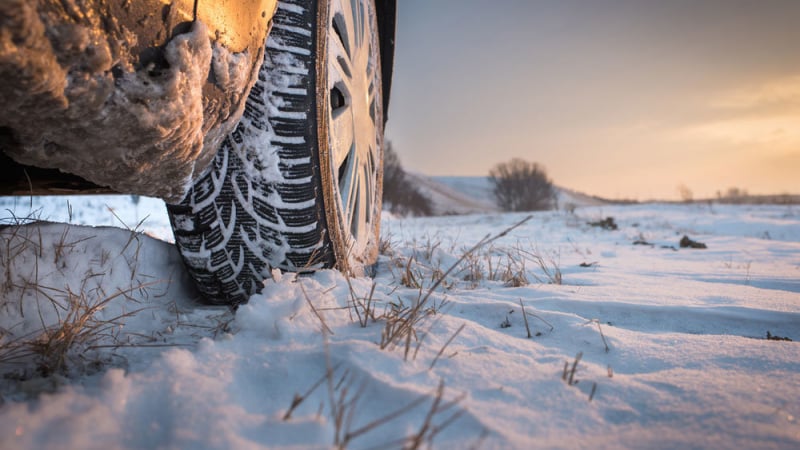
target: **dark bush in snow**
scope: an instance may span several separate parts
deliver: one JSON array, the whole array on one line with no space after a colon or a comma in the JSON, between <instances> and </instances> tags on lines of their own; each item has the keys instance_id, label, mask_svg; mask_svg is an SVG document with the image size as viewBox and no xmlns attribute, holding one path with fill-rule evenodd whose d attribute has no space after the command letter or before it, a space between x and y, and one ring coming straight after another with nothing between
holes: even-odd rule
<instances>
[{"instance_id":1,"label":"dark bush in snow","mask_svg":"<svg viewBox=\"0 0 800 450\"><path fill-rule=\"evenodd\" d=\"M409 183L399 157L392 147L391 142L387 142L384 154L383 197L384 209L388 209L391 213L399 215L429 216L433 212L431 200L420 192L416 187Z\"/></svg>"},{"instance_id":2,"label":"dark bush in snow","mask_svg":"<svg viewBox=\"0 0 800 450\"><path fill-rule=\"evenodd\" d=\"M556 203L555 191L551 181L547 176L544 168L538 164L529 162L518 158L515 158L508 162L498 164L490 170L489 177L493 187L493 192L499 207L507 211L528 211L545 210L553 208Z\"/></svg>"}]
</instances>

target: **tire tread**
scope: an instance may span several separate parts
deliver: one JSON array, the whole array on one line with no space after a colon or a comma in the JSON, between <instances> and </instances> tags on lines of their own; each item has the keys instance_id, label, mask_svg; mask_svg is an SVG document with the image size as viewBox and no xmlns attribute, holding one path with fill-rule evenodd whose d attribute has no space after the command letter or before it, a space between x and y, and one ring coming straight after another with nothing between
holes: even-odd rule
<instances>
[{"instance_id":1,"label":"tire tread","mask_svg":"<svg viewBox=\"0 0 800 450\"><path fill-rule=\"evenodd\" d=\"M260 290L271 269L298 271L334 266L333 249L325 234L326 224L319 183L319 163L316 151L316 121L315 52L316 2L312 0L280 0L266 44L265 57L256 82L249 94L240 123L224 141L213 162L197 180L181 205L167 205L177 245L191 274L208 303L234 305L246 302L250 296ZM271 163L280 175L278 179L265 180L257 173ZM248 137L259 136L262 144L258 149L248 148ZM272 162L267 152L277 157L278 163Z\"/></svg>"}]
</instances>

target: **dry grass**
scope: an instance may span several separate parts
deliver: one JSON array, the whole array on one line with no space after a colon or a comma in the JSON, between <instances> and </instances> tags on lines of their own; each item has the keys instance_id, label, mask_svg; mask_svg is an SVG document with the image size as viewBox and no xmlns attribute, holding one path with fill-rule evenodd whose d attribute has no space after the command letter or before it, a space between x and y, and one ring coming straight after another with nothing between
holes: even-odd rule
<instances>
[{"instance_id":1,"label":"dry grass","mask_svg":"<svg viewBox=\"0 0 800 450\"><path fill-rule=\"evenodd\" d=\"M498 264L498 270L494 272L490 272L490 279L496 281L500 281L504 283L506 287L521 287L530 284L527 274L526 262L521 252L508 250L504 252L505 260Z\"/></svg>"},{"instance_id":2,"label":"dry grass","mask_svg":"<svg viewBox=\"0 0 800 450\"><path fill-rule=\"evenodd\" d=\"M349 277L347 279L351 300L352 309L356 314L359 322L362 328L366 327L370 320L373 322L378 322L378 317L376 317L376 302L374 298L376 283L373 281L368 295L364 296L360 296L356 295Z\"/></svg>"},{"instance_id":3,"label":"dry grass","mask_svg":"<svg viewBox=\"0 0 800 450\"><path fill-rule=\"evenodd\" d=\"M428 401L428 396L420 396L363 425L356 426L354 419L366 388L366 383L362 382L355 388L357 380L346 371L336 384L329 384L333 389L331 396L331 415L334 427L334 449L346 449L358 439L382 427L390 428L393 422L419 408ZM434 438L442 431L452 424L463 414L464 409L456 409L464 395L449 401L444 399L445 385L442 380L433 394L433 399L419 428L402 438L380 444L379 448L399 448L413 450L432 445Z\"/></svg>"},{"instance_id":4,"label":"dry grass","mask_svg":"<svg viewBox=\"0 0 800 450\"><path fill-rule=\"evenodd\" d=\"M565 362L562 374L562 380L571 386L577 385L580 381L576 378L577 368L579 363L583 356L582 352L579 352L574 359L574 360L570 366L569 360Z\"/></svg>"},{"instance_id":5,"label":"dry grass","mask_svg":"<svg viewBox=\"0 0 800 450\"><path fill-rule=\"evenodd\" d=\"M592 319L587 322L587 324L593 323L597 325L597 328L603 343L605 350L607 354L610 350L610 348L603 332L602 329L599 319Z\"/></svg>"},{"instance_id":6,"label":"dry grass","mask_svg":"<svg viewBox=\"0 0 800 450\"><path fill-rule=\"evenodd\" d=\"M401 286L416 290L416 296L404 301L399 295L396 301L380 301L375 297L377 284L373 281L367 292L360 292L355 288L353 280L345 273L349 294L347 307L351 320L363 328L372 323L383 323L379 345L381 349L403 347L405 361L412 355L416 356L425 337L436 322L422 325L449 305L447 299L434 294L441 288L448 290L455 286L457 276L466 270L476 278L484 276L485 267L490 267L489 276L510 286L518 286L527 284L523 259L508 252L499 252L506 257L505 263L495 264L491 260L497 252L488 246L533 218L529 216L494 236L488 235L471 248L463 252L462 256L445 270L440 269L439 262L434 261L441 246L441 240L428 238L421 248L415 247L410 256L398 255L388 240L383 240L382 254L391 255L388 267ZM323 331L327 335L334 334L319 311L330 310L315 308L303 287L303 292L307 302L320 321ZM463 326L450 339L431 363L432 368L446 347L461 331ZM485 246L491 249L486 253L478 254ZM415 343L417 348L412 352Z\"/></svg>"},{"instance_id":7,"label":"dry grass","mask_svg":"<svg viewBox=\"0 0 800 450\"><path fill-rule=\"evenodd\" d=\"M56 323L48 324L39 308L39 316L41 329L2 343L0 347L0 363L9 364L33 362L39 375L46 376L56 373L67 373L69 361L79 366L80 360L86 360L86 354L102 342L119 343L118 334L126 319L140 312L143 308L121 313L110 318L100 318L100 312L116 299L146 286L135 286L126 291L119 291L114 294L94 301L90 292L86 287L89 278L85 278L80 290L73 292L69 287L63 290L39 285L34 286L50 303L59 315Z\"/></svg>"},{"instance_id":8,"label":"dry grass","mask_svg":"<svg viewBox=\"0 0 800 450\"><path fill-rule=\"evenodd\" d=\"M583 356L582 352L579 352L571 364L567 360L565 362L562 374L562 380L570 386L575 386L581 381L576 377L578 366ZM588 400L590 403L594 399L598 386L597 382L593 382L588 396ZM608 365L608 375L610 379L612 375L611 367Z\"/></svg>"},{"instance_id":9,"label":"dry grass","mask_svg":"<svg viewBox=\"0 0 800 450\"><path fill-rule=\"evenodd\" d=\"M402 405L392 405L387 412L365 423L358 423L356 418L366 404L364 395L368 387L368 382L356 376L348 369L341 369L341 363L332 366L327 334L323 332L324 339L326 368L325 373L303 393L294 395L290 405L282 417L283 421L289 421L298 407L309 399L320 386L326 385L327 391L329 414L333 428L333 448L344 449L360 442L367 435L376 431L385 430L385 433L391 433L397 428L393 426L397 420L414 412L430 401L421 424L415 429L404 437L380 444L377 448L391 448L418 449L424 446L430 447L435 437L459 418L465 411L457 407L464 398L464 394L451 400L445 400L445 382L441 381L431 396L422 395Z\"/></svg>"},{"instance_id":10,"label":"dry grass","mask_svg":"<svg viewBox=\"0 0 800 450\"><path fill-rule=\"evenodd\" d=\"M435 365L439 358L441 357L445 350L449 345L461 331L465 328L465 324L462 324L457 330L445 343L439 351L429 367L429 370L434 368Z\"/></svg>"},{"instance_id":11,"label":"dry grass","mask_svg":"<svg viewBox=\"0 0 800 450\"><path fill-rule=\"evenodd\" d=\"M415 262L415 258L412 256L406 260L404 270L401 279L400 284L405 287L409 288L418 289L422 289L422 281L423 277L420 271L416 267Z\"/></svg>"},{"instance_id":12,"label":"dry grass","mask_svg":"<svg viewBox=\"0 0 800 450\"><path fill-rule=\"evenodd\" d=\"M473 289L478 287L482 281L502 282L506 287L520 287L530 284L527 272L526 261L522 254L516 248L508 249L490 247L478 253L474 253L465 258L458 273L463 281L467 282L467 288Z\"/></svg>"},{"instance_id":13,"label":"dry grass","mask_svg":"<svg viewBox=\"0 0 800 450\"><path fill-rule=\"evenodd\" d=\"M527 338L532 338L532 335L527 317L527 315L522 299L519 299L519 302L521 309L527 334Z\"/></svg>"},{"instance_id":14,"label":"dry grass","mask_svg":"<svg viewBox=\"0 0 800 450\"><path fill-rule=\"evenodd\" d=\"M488 235L462 254L460 258L445 271L437 274L428 290L423 295L423 290L420 288L418 297L410 307L393 307L391 314L387 315L384 329L382 333L380 345L382 349L392 346L404 346L404 358L408 358L412 342L417 340L419 324L429 316L435 313L435 309L431 309L429 302L433 293L446 282L448 276L459 269L461 264L473 255L480 249L507 235L512 231L530 220L532 216L527 217L494 236Z\"/></svg>"},{"instance_id":15,"label":"dry grass","mask_svg":"<svg viewBox=\"0 0 800 450\"><path fill-rule=\"evenodd\" d=\"M554 254L545 255L535 247L533 251L525 249L520 246L517 246L518 253L527 257L539 268L541 275L533 274L534 278L541 283L560 285L563 284L563 278L560 266L560 255L556 253Z\"/></svg>"},{"instance_id":16,"label":"dry grass","mask_svg":"<svg viewBox=\"0 0 800 450\"><path fill-rule=\"evenodd\" d=\"M333 332L327 324L323 316L322 316L309 297L301 281L297 283L300 287L306 301L312 311L319 320L323 328L323 332L327 332L328 333L333 334Z\"/></svg>"},{"instance_id":17,"label":"dry grass","mask_svg":"<svg viewBox=\"0 0 800 450\"><path fill-rule=\"evenodd\" d=\"M43 228L31 223L35 219L31 216L22 219L14 218L14 223L0 229L0 264L2 271L0 282L0 309L8 314L8 318L17 317L19 322L7 329L0 329L0 363L14 371L16 377L23 379L33 376L48 376L99 367L103 357L97 349L131 345L120 340L120 332L126 320L146 308L139 306L141 299L149 298L151 287L170 281L157 280L137 273L140 245L138 229L128 229L132 235L117 257L105 249L88 262L88 268L82 264L76 270L75 259L84 260L87 244L94 236L76 237L74 228L65 223L54 239L43 236ZM130 268L131 276L127 287L106 288L107 275L111 272L116 258L123 258ZM117 307L129 303L134 304L133 308ZM107 312L112 304L116 305L113 313Z\"/></svg>"},{"instance_id":18,"label":"dry grass","mask_svg":"<svg viewBox=\"0 0 800 450\"><path fill-rule=\"evenodd\" d=\"M460 259L447 270L441 269L441 260L436 258L436 252L441 248L442 242L429 238L421 244L416 241L412 242L408 257L391 250L391 261L389 268L399 286L417 290L429 290L434 287L449 290L456 288L475 289L487 281L501 283L506 287L521 287L530 285L532 281L539 283L560 285L564 283L559 251L541 251L533 244L524 245L519 242L511 247L496 247L487 242L482 242L480 246L463 251Z\"/></svg>"}]
</instances>

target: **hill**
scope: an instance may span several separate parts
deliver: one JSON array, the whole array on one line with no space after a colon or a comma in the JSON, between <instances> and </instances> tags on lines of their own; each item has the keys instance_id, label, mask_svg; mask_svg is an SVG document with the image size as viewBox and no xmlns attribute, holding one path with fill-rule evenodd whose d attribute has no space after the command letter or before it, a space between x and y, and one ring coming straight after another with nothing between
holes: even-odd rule
<instances>
[{"instance_id":1,"label":"hill","mask_svg":"<svg viewBox=\"0 0 800 450\"><path fill-rule=\"evenodd\" d=\"M500 211L495 202L492 191L492 186L488 177L476 176L429 176L414 172L407 172L408 180L420 189L422 194L431 199L434 206L434 215L453 215L487 213L495 213ZM593 206L609 205L611 202L566 188L555 186L559 208Z\"/></svg>"}]
</instances>

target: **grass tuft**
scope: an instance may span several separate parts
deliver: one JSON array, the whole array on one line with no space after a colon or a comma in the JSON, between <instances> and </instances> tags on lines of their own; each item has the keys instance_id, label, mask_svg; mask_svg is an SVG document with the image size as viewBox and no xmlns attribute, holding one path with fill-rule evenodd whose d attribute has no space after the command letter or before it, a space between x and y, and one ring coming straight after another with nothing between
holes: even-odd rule
<instances>
[{"instance_id":1,"label":"grass tuft","mask_svg":"<svg viewBox=\"0 0 800 450\"><path fill-rule=\"evenodd\" d=\"M124 248L117 255L105 248L92 257L85 257L94 235L80 236L71 225L64 224L63 229L50 227L51 236L30 217L13 218L14 223L0 228L0 312L6 312L5 323L14 325L0 331L0 363L5 367L2 375L21 381L34 377L62 376L98 370L114 356L113 350L121 347L146 346L145 336L134 333L121 333L125 322L147 308L141 306L142 300L149 298L152 287L172 282L137 273L141 245L138 230L129 228L131 235ZM121 263L130 267L130 283L120 279L122 286L108 287L115 265Z\"/></svg>"}]
</instances>

